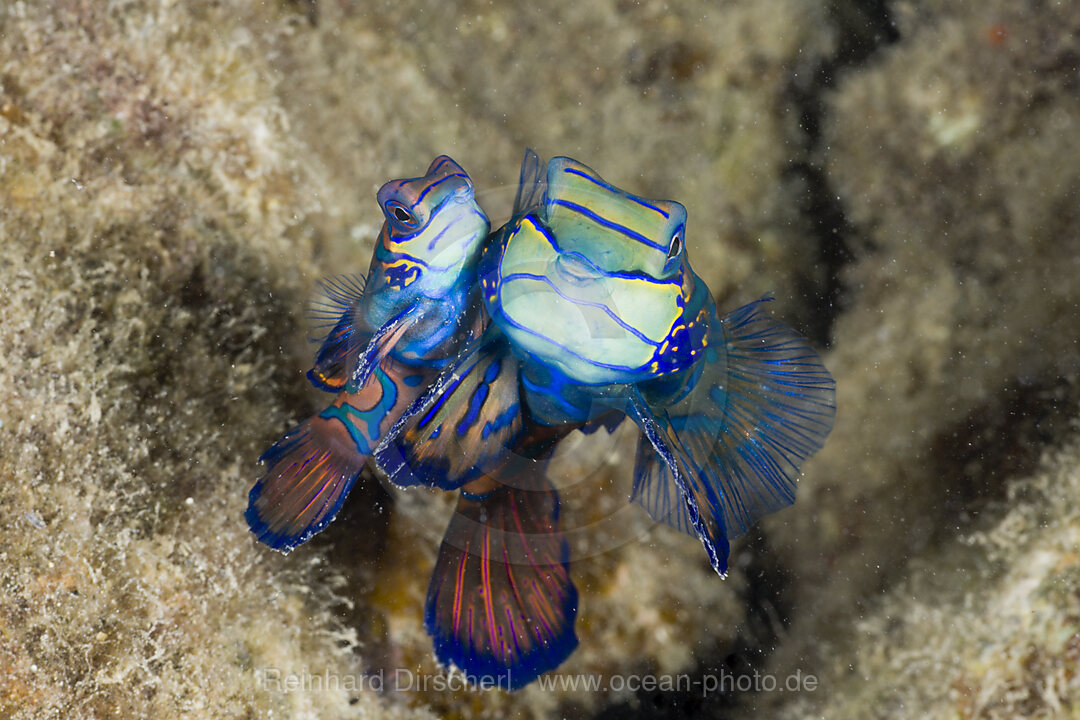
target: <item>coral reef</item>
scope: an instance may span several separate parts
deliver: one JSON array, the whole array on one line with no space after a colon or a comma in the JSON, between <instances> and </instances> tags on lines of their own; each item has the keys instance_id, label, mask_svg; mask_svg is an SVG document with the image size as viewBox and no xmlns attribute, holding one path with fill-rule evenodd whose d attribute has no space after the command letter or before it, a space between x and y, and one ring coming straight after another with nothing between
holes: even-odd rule
<instances>
[{"instance_id":1,"label":"coral reef","mask_svg":"<svg viewBox=\"0 0 1080 720\"><path fill-rule=\"evenodd\" d=\"M60 0L0 4L0 567L0 717L539 717L678 713L847 717L1032 717L1079 712L1077 407L1080 403L1080 167L1080 11L1067 3L731 0L718 4L566 0L518 10L507 4L285 0L268 3ZM384 179L419 173L437 153L451 153L471 174L495 224L506 218L523 147L580 158L618 185L687 205L689 252L724 310L775 289L775 311L831 348L825 361L839 382L839 422L823 452L808 464L796 507L769 518L734 550L732 575L720 581L697 543L624 510L632 433L594 436L563 448L555 464L573 537L581 645L559 675L611 678L620 673L686 674L698 680L725 668L816 675L811 693L712 693L532 686L516 694L393 687L393 671L436 672L421 621L424 591L451 498L419 492L394 494L369 476L326 533L286 558L255 545L241 517L259 453L281 432L324 401L301 377L310 359L302 311L320 275L365 270L380 217L372 195ZM308 675L301 689L275 684L276 672Z\"/></svg>"},{"instance_id":2,"label":"coral reef","mask_svg":"<svg viewBox=\"0 0 1080 720\"><path fill-rule=\"evenodd\" d=\"M479 695L471 693L276 692L259 679L264 668L362 678L385 667L434 670L419 611L437 539L426 528L446 505L426 498L390 498L372 478L325 537L286 559L254 545L240 518L258 455L277 434L320 402L300 377L308 358L301 312L317 278L342 268L365 269L378 219L372 191L388 177L417 172L438 152L453 152L474 175L495 215L509 207L522 146L579 155L640 192L674 196L691 206L711 281L726 291L749 278L764 290L758 238L778 257L800 221L775 182L791 124L773 110L788 72L828 45L828 31L812 11L794 2L736 3L721 17L669 12L660 4L560 4L519 14L477 6L395 5L375 14L357 3L242 4L58 0L0 6L0 218L4 405L0 412L0 668L0 714L13 718L110 715L154 717L424 715L426 707L459 714L529 709L535 715L596 707L607 696L587 691ZM679 671L700 652L719 653L736 637L744 613L737 576L725 583L711 573L696 541L666 531L620 540L602 554L584 504L578 545L582 648L566 666L567 672ZM622 505L627 465L600 462L582 499ZM591 451L625 458L629 436L621 436ZM784 40L762 27L767 15L788 18ZM729 200L717 205L716 175L728 176ZM749 32L759 39L753 49L736 41ZM586 32L604 40L580 45Z\"/></svg>"},{"instance_id":3,"label":"coral reef","mask_svg":"<svg viewBox=\"0 0 1080 720\"><path fill-rule=\"evenodd\" d=\"M1063 449L1049 453L1033 475L1007 483L1007 491L991 511L995 517L911 561L907 578L891 589L874 607L835 635L828 656L815 666L819 683L815 692L789 696L779 709L766 697L756 711L769 710L774 717L885 718L964 718L1075 717L1080 696L1080 506L1080 437L1074 435Z\"/></svg>"}]
</instances>

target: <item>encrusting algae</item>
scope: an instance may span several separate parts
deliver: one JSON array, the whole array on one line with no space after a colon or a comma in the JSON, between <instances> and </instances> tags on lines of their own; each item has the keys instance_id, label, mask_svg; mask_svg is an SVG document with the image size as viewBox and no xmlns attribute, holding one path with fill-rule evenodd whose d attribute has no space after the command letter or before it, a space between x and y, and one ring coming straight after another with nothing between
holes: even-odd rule
<instances>
[{"instance_id":1,"label":"encrusting algae","mask_svg":"<svg viewBox=\"0 0 1080 720\"><path fill-rule=\"evenodd\" d=\"M453 2L432 8L407 2L372 11L356 2L270 3L253 8L207 2L57 0L0 4L0 648L0 717L277 717L588 716L599 711L655 713L672 706L706 715L1005 717L1075 716L1077 703L1074 443L1078 398L1077 212L1076 6L1065 3L812 3L799 0L735 0L716 6L562 2L524 9ZM580 647L558 673L608 677L623 673L712 675L733 655L781 678L797 669L820 680L813 693L674 695L627 691L414 692L278 691L259 684L265 668L360 678L377 667L438 673L421 620L425 588L449 508L422 495L390 496L376 480L302 555L259 554L241 517L260 451L318 407L317 393L299 391L309 357L300 312L320 277L366 266L381 217L370 198L378 185L449 153L469 166L480 200L501 220L509 211L522 146L579 157L646 195L677 197L695 220L694 264L726 308L781 288L773 313L812 334L837 382L841 415L826 447L806 467L795 507L770 517L740 546L727 581L718 583L696 539L659 529L614 542L606 531L576 539ZM597 495L567 498L564 520L586 526L595 508L626 494L633 432L612 437L592 469Z\"/></svg>"}]
</instances>

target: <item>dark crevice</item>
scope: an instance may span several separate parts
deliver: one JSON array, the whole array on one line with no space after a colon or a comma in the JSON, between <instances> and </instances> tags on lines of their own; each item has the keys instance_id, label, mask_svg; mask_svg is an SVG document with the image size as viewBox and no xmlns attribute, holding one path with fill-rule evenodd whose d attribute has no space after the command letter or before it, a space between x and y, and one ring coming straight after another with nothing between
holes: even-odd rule
<instances>
[{"instance_id":1,"label":"dark crevice","mask_svg":"<svg viewBox=\"0 0 1080 720\"><path fill-rule=\"evenodd\" d=\"M319 4L318 0L289 0L289 4L302 11L305 15L311 27L317 27L319 23Z\"/></svg>"},{"instance_id":2,"label":"dark crevice","mask_svg":"<svg viewBox=\"0 0 1080 720\"><path fill-rule=\"evenodd\" d=\"M846 70L864 64L882 48L900 39L886 0L872 0L861 2L834 0L829 4L830 16L837 29L838 43L835 54L823 60L811 74L793 77L788 89L788 100L799 117L803 147L788 168L789 174L799 179L805 188L801 211L808 219L818 248L817 258L821 273L816 282L808 280L801 291L814 305L804 326L811 341L820 346L830 346L833 326L842 306L843 286L841 275L842 268L854 260L852 239L859 231L847 219L843 204L829 183L821 157L822 127L826 106L826 96Z\"/></svg>"},{"instance_id":3,"label":"dark crevice","mask_svg":"<svg viewBox=\"0 0 1080 720\"><path fill-rule=\"evenodd\" d=\"M822 130L827 95L845 71L866 63L882 48L900 39L886 0L860 2L833 0L828 8L839 38L836 53L822 61L811 74L792 79L785 99L800 117L801 144L787 172L806 188L801 211L810 221L821 272L802 289L812 305L806 322L799 322L814 345L830 345L833 326L840 311L843 292L841 270L854 259L852 247L859 231L847 219L844 206L830 186L822 164ZM609 706L599 714L598 718L715 718L747 715L755 712L755 690L703 694L703 683L726 677L749 682L762 671L788 624L790 595L786 590L791 581L781 559L769 552L765 535L758 529L732 554L748 582L742 599L747 608L747 619L733 646L700 652L697 666L689 672L689 689L661 692L638 692L633 702Z\"/></svg>"},{"instance_id":4,"label":"dark crevice","mask_svg":"<svg viewBox=\"0 0 1080 720\"><path fill-rule=\"evenodd\" d=\"M1028 475L1035 471L1045 449L1060 444L1072 427L1071 421L1080 402L1080 382L1074 377L1043 377L1027 383L1013 382L975 407L962 419L943 430L933 441L929 452L938 476L953 478L951 483L941 486L938 503L940 522L935 524L926 543L933 545L944 542L961 529L976 521L984 512L998 510L1004 506L1009 485L1006 480Z\"/></svg>"},{"instance_id":5,"label":"dark crevice","mask_svg":"<svg viewBox=\"0 0 1080 720\"><path fill-rule=\"evenodd\" d=\"M324 531L312 538L311 545L315 553L324 555L327 561L320 572L323 586L332 587L337 600L344 597L347 601L336 607L338 620L342 625L355 631L369 671L392 674L392 646L384 615L374 610L368 600L385 559L391 518L394 511L394 498L382 484L371 467L366 465L334 521Z\"/></svg>"},{"instance_id":6,"label":"dark crevice","mask_svg":"<svg viewBox=\"0 0 1080 720\"><path fill-rule=\"evenodd\" d=\"M602 719L717 718L728 717L736 707L746 707L745 695L752 694L755 684L761 686L766 661L788 625L791 611L789 587L791 574L769 553L766 536L762 532L752 530L750 535L734 549L732 560L748 581L739 599L747 609L744 625L739 628L733 644L699 656L697 666L675 677L678 690L637 692L633 702L608 706L597 717Z\"/></svg>"}]
</instances>

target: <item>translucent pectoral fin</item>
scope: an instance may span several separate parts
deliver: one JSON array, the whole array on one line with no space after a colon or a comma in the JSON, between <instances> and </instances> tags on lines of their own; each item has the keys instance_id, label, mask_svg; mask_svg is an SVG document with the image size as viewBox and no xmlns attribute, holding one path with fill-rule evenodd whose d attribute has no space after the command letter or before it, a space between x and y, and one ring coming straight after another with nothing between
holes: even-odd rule
<instances>
[{"instance_id":1,"label":"translucent pectoral fin","mask_svg":"<svg viewBox=\"0 0 1080 720\"><path fill-rule=\"evenodd\" d=\"M518 689L561 664L578 645L574 627L578 595L568 573L568 547L558 529L558 498L553 488L545 482L535 487L505 487L462 495L442 544L429 588L425 614L425 627L433 639L435 654L441 663L458 667L477 682L494 682L502 688Z\"/></svg>"},{"instance_id":2,"label":"translucent pectoral fin","mask_svg":"<svg viewBox=\"0 0 1080 720\"><path fill-rule=\"evenodd\" d=\"M421 485L453 490L486 472L492 472L509 460L511 448L522 427L518 377L518 360L510 351L503 336L492 331L467 347L422 397L407 410L376 451L376 461L394 483L402 487Z\"/></svg>"},{"instance_id":3,"label":"translucent pectoral fin","mask_svg":"<svg viewBox=\"0 0 1080 720\"><path fill-rule=\"evenodd\" d=\"M662 484L645 488L635 487L633 499L643 504L655 519L685 530L690 528L700 538L713 568L722 576L726 575L730 548L722 510L723 500L697 467L686 462L689 458L663 409L651 409L636 393L630 396L629 413L642 430L642 444L646 441L651 445L654 461L661 461L665 467L663 474L653 478L663 480ZM639 450L639 456L651 452Z\"/></svg>"},{"instance_id":4,"label":"translucent pectoral fin","mask_svg":"<svg viewBox=\"0 0 1080 720\"><path fill-rule=\"evenodd\" d=\"M307 373L308 380L319 389L332 392L346 391L355 392L366 384L372 373L394 348L404 333L424 316L424 309L418 305L412 305L399 313L381 327L371 332L361 315L360 304L363 293L363 279L349 276L322 281L325 301L313 305L310 314L318 329L331 328L322 339L313 366Z\"/></svg>"},{"instance_id":5,"label":"translucent pectoral fin","mask_svg":"<svg viewBox=\"0 0 1080 720\"><path fill-rule=\"evenodd\" d=\"M370 332L362 325L359 315L359 309L364 291L364 278L349 275L324 279L320 284L323 297L310 305L308 313L313 332L313 341L321 343L313 366L307 373L307 377L316 388L330 392L337 392L343 389L362 350L370 339Z\"/></svg>"},{"instance_id":6,"label":"translucent pectoral fin","mask_svg":"<svg viewBox=\"0 0 1080 720\"><path fill-rule=\"evenodd\" d=\"M403 311L375 331L366 345L361 351L350 374L346 387L351 391L364 387L373 372L394 348L404 333L424 316L424 309L419 305L413 305Z\"/></svg>"},{"instance_id":7,"label":"translucent pectoral fin","mask_svg":"<svg viewBox=\"0 0 1080 720\"><path fill-rule=\"evenodd\" d=\"M633 492L631 500L645 508L652 519L688 534L695 535L696 531L689 518L688 509L683 493L675 482L667 461L662 458L643 432L637 444L635 463Z\"/></svg>"},{"instance_id":8,"label":"translucent pectoral fin","mask_svg":"<svg viewBox=\"0 0 1080 720\"><path fill-rule=\"evenodd\" d=\"M260 457L267 470L250 491L249 504L244 516L251 530L262 544L283 552L289 552L323 529L333 520L362 469L367 457L358 451L349 434L339 423L314 416L288 432Z\"/></svg>"},{"instance_id":9,"label":"translucent pectoral fin","mask_svg":"<svg viewBox=\"0 0 1080 720\"><path fill-rule=\"evenodd\" d=\"M730 312L710 333L708 361L693 391L665 411L661 429L672 458L658 449L639 449L633 499L646 507L654 518L681 528L687 519L671 511L679 483L675 475L681 471L689 483L687 488L697 500L698 510L716 527L723 527L728 539L742 535L757 519L794 503L796 482L802 463L822 446L835 418L835 383L808 342L793 329L767 315L759 301Z\"/></svg>"}]
</instances>

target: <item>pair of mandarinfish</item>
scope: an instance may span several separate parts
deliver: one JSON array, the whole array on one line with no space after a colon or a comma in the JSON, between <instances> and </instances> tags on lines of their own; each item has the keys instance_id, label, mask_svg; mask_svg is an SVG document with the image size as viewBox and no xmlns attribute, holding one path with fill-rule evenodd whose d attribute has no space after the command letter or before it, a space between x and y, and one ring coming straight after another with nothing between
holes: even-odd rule
<instances>
[{"instance_id":1,"label":"pair of mandarinfish","mask_svg":"<svg viewBox=\"0 0 1080 720\"><path fill-rule=\"evenodd\" d=\"M467 174L448 157L436 158L424 177L390 182L377 195L386 218L366 281L331 281L319 315L330 328L308 376L316 386L339 394L326 409L287 433L261 457L268 470L251 490L246 519L261 542L286 553L329 524L370 456L398 487L423 486L459 491L458 510L450 521L429 587L424 621L439 660L475 678L495 678L502 687L519 688L562 663L576 647L577 594L569 575L569 549L559 529L557 492L545 476L545 461L563 437L632 419L640 428L631 499L657 520L699 537L716 572L726 574L730 540L744 533L758 518L792 504L800 464L822 446L834 420L835 383L805 338L764 312L761 300L719 317L710 290L690 266L685 243L686 209L677 202L647 200L618 189L576 160L557 156L543 169L536 155L527 150L512 218L492 234Z\"/></svg>"}]
</instances>

